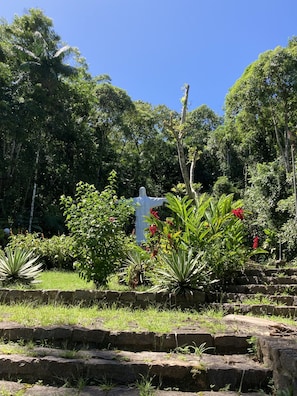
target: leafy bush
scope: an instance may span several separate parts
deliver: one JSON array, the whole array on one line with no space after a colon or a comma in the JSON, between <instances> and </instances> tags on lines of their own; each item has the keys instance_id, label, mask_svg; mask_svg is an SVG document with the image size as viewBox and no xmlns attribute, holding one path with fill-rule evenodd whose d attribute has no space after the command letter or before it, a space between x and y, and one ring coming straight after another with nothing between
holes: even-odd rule
<instances>
[{"instance_id":1,"label":"leafy bush","mask_svg":"<svg viewBox=\"0 0 297 396\"><path fill-rule=\"evenodd\" d=\"M72 242L70 236L63 235L59 236L54 236L51 238L45 238L36 233L32 234L28 233L26 234L21 234L13 235L10 237L8 246L13 248L17 247L32 251L33 252L40 257L43 262L46 269L50 269L54 268L59 269L69 270L73 269L73 265L74 259L71 249Z\"/></svg>"},{"instance_id":2,"label":"leafy bush","mask_svg":"<svg viewBox=\"0 0 297 396\"><path fill-rule=\"evenodd\" d=\"M112 172L109 178L109 184L100 194L93 185L81 182L77 184L75 198L62 196L61 201L66 219L66 224L71 234L73 243L72 246L74 254L76 258L75 266L78 270L81 277L88 281L94 281L97 287L101 285L106 285L109 276L119 268L127 256L127 252L129 248L129 240L124 231L125 225L134 210L131 202L123 198L118 199L115 189L115 181L116 173Z\"/></svg>"},{"instance_id":3,"label":"leafy bush","mask_svg":"<svg viewBox=\"0 0 297 396\"><path fill-rule=\"evenodd\" d=\"M241 268L249 256L249 249L245 246L246 236L244 221L244 214L241 201L233 201L233 195L223 195L218 199L205 195L201 195L196 205L192 200L187 197L180 198L172 194L168 194L166 207L171 211L171 216L164 221L160 220L154 211L151 211L149 231L149 245L153 252L165 253L174 251L178 252L191 249L194 255L201 254L209 269L213 273L214 278L225 279L230 278L235 271Z\"/></svg>"},{"instance_id":4,"label":"leafy bush","mask_svg":"<svg viewBox=\"0 0 297 396\"><path fill-rule=\"evenodd\" d=\"M15 283L22 283L26 284L39 282L37 279L42 271L42 264L36 262L40 259L32 252L28 251L18 248L14 248L6 247L4 251L0 249L0 280L4 286Z\"/></svg>"}]
</instances>

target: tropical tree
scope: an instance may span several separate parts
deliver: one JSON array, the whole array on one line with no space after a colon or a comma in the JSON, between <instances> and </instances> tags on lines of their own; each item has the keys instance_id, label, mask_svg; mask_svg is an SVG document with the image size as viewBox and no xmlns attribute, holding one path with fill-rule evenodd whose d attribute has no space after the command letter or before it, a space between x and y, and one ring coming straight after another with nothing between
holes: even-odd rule
<instances>
[{"instance_id":1,"label":"tropical tree","mask_svg":"<svg viewBox=\"0 0 297 396\"><path fill-rule=\"evenodd\" d=\"M289 40L287 47L277 47L261 54L257 60L247 67L243 74L230 90L226 98L226 113L224 130L229 138L230 145L234 154L232 160L236 160L237 168L241 170L241 180L243 181L245 205L247 209L253 213L250 224L251 229L258 230L264 238L263 228L268 235L274 234L277 245L283 244L284 253L287 246L291 253L286 256L292 258L293 246L296 239L292 232L292 223L296 222L296 217L287 210L289 201L293 203L292 207L297 209L296 177L295 173L296 161L296 153L295 149L297 117L297 41L295 37ZM229 167L234 167L234 161ZM278 250L278 245L272 248Z\"/></svg>"},{"instance_id":2,"label":"tropical tree","mask_svg":"<svg viewBox=\"0 0 297 396\"><path fill-rule=\"evenodd\" d=\"M52 28L52 21L43 15L41 11L32 9L27 15L16 17L11 25L3 22L0 29L1 37L2 60L1 64L6 85L1 85L1 118L4 122L0 125L1 141L1 160L4 165L1 176L0 197L2 204L2 218L13 217L15 225L28 228L29 216L31 206L31 222L34 208L33 198L37 189L34 218L46 216L51 219L53 213L57 214L60 194L73 192L77 181L85 179L92 182L96 146L89 120L89 111L94 107L92 91L96 85L87 73L85 64L78 58L79 54L68 46L62 44L60 38ZM64 63L68 56L75 67ZM60 226L52 224L51 229L57 231ZM83 159L90 158L89 162Z\"/></svg>"},{"instance_id":3,"label":"tropical tree","mask_svg":"<svg viewBox=\"0 0 297 396\"><path fill-rule=\"evenodd\" d=\"M239 143L236 148L240 155L245 158L245 163L267 162L275 160L279 156L282 160L287 173L292 170L290 153L291 139L296 134L297 112L297 102L296 98L297 86L297 40L294 38L289 41L288 46L284 48L280 47L264 52L257 60L247 67L242 76L230 90L226 98L226 124L235 141Z\"/></svg>"}]
</instances>

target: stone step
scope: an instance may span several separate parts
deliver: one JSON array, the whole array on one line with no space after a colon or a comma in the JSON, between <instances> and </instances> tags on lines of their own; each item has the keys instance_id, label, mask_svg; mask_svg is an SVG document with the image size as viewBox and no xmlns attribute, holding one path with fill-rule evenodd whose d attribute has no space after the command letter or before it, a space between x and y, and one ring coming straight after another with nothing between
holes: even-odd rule
<instances>
[{"instance_id":1,"label":"stone step","mask_svg":"<svg viewBox=\"0 0 297 396\"><path fill-rule=\"evenodd\" d=\"M259 266L250 268L246 268L244 271L244 275L247 276L258 276L256 277L269 276L279 277L284 276L297 276L297 267L277 267L279 268L273 267L264 267L260 265ZM238 272L238 276L242 276L242 272Z\"/></svg>"},{"instance_id":2,"label":"stone step","mask_svg":"<svg viewBox=\"0 0 297 396\"><path fill-rule=\"evenodd\" d=\"M12 395L16 395L19 394L23 396L77 396L141 396L141 394L137 387L127 386L111 386L109 390L104 390L104 387L100 388L100 386L85 386L80 389L74 388L58 387L39 385L34 385L10 381L0 381L0 393ZM239 396L239 392L225 391L227 390L215 392L216 391L190 392L183 392L169 389L167 390L160 390L156 389L151 391L151 395L158 396L235 396ZM249 392L244 394L244 396L267 396L262 390L259 392Z\"/></svg>"},{"instance_id":3,"label":"stone step","mask_svg":"<svg viewBox=\"0 0 297 396\"><path fill-rule=\"evenodd\" d=\"M283 295L270 295L257 293L257 294L234 293L224 292L213 292L207 294L207 302L218 302L225 303L229 302L239 303L243 303L248 300L257 300L264 305L275 304L273 305L293 306L297 306L297 296Z\"/></svg>"},{"instance_id":4,"label":"stone step","mask_svg":"<svg viewBox=\"0 0 297 396\"><path fill-rule=\"evenodd\" d=\"M186 345L198 346L203 345L210 351L220 354L243 354L247 353L250 346L249 341L253 334L253 331L239 334L212 334L193 329L189 329L185 330L181 329L171 333L159 334L152 332L133 332L129 331L115 332L99 329L89 329L84 327L74 326L24 327L20 325L7 323L6 324L0 323L0 338L5 341L16 342L19 340L26 342L32 341L40 345L45 343L58 347L79 348L87 344L90 348L116 348L135 352L140 351L146 351L169 352L178 347L182 347Z\"/></svg>"},{"instance_id":5,"label":"stone step","mask_svg":"<svg viewBox=\"0 0 297 396\"><path fill-rule=\"evenodd\" d=\"M255 294L265 294L272 295L276 294L295 295L297 294L297 285L291 284L276 284L272 285L256 284L247 284L243 285L229 285L225 287L224 291L228 293Z\"/></svg>"},{"instance_id":6,"label":"stone step","mask_svg":"<svg viewBox=\"0 0 297 396\"><path fill-rule=\"evenodd\" d=\"M236 391L246 392L253 389L268 391L269 386L272 376L272 371L259 362L252 359L251 355L225 355L195 354L152 352L134 352L118 350L84 350L78 351L75 357L67 357L66 351L44 348L34 348L33 356L9 354L0 354L0 371L2 379L16 381L21 378L23 382L34 384L40 381L45 385L62 386L66 384L78 385L79 380L87 381L91 385L97 385L103 382L122 385L135 384L143 378L150 378L153 385L162 389L168 388L194 392L226 389Z\"/></svg>"},{"instance_id":7,"label":"stone step","mask_svg":"<svg viewBox=\"0 0 297 396\"><path fill-rule=\"evenodd\" d=\"M261 304L255 304L251 305L238 303L234 303L212 303L208 304L209 309L211 307L214 309L222 309L225 314L235 314L233 313L242 314L251 314L257 316L267 315L272 316L277 316L287 318L297 318L297 306L284 306Z\"/></svg>"},{"instance_id":8,"label":"stone step","mask_svg":"<svg viewBox=\"0 0 297 396\"><path fill-rule=\"evenodd\" d=\"M254 284L259 285L257 284L272 285L296 285L297 283L297 277L296 275L290 276L285 275L287 276L245 276L237 277L235 280L235 284L238 285Z\"/></svg>"}]
</instances>

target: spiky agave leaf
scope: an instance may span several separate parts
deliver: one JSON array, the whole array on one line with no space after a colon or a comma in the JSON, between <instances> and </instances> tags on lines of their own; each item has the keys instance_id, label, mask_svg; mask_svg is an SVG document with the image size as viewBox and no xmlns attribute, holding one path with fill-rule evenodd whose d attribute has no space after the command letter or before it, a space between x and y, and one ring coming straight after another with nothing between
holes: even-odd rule
<instances>
[{"instance_id":1,"label":"spiky agave leaf","mask_svg":"<svg viewBox=\"0 0 297 396\"><path fill-rule=\"evenodd\" d=\"M18 248L13 248L7 247L5 250L5 255L4 253L0 255L0 280L4 283L12 283L16 282L29 283L35 283L42 270L42 264L37 262L39 259L39 257L34 255L33 252Z\"/></svg>"},{"instance_id":2,"label":"spiky agave leaf","mask_svg":"<svg viewBox=\"0 0 297 396\"><path fill-rule=\"evenodd\" d=\"M173 251L169 253L161 253L159 257L163 268L158 269L156 273L159 283L152 289L156 291L164 291L176 294L190 294L195 290L202 289L204 285L209 283L210 273L206 268L206 266L202 258L203 251L194 256L192 249L187 250L189 251L182 250L176 251L178 252Z\"/></svg>"}]
</instances>

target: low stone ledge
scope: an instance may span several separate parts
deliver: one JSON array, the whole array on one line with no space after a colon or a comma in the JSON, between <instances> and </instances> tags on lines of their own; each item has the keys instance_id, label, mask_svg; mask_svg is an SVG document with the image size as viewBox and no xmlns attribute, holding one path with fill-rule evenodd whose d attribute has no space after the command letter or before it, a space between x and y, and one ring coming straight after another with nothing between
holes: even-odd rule
<instances>
[{"instance_id":1,"label":"low stone ledge","mask_svg":"<svg viewBox=\"0 0 297 396\"><path fill-rule=\"evenodd\" d=\"M0 329L0 338L1 338L8 341L13 341L22 339L25 340L29 340L33 339L33 336L34 328L29 328L21 326L17 324L15 325L10 325Z\"/></svg>"},{"instance_id":2,"label":"low stone ledge","mask_svg":"<svg viewBox=\"0 0 297 396\"><path fill-rule=\"evenodd\" d=\"M109 331L105 330L97 329L89 329L77 327L72 328L72 335L71 340L73 343L86 344L91 345L102 346L102 345L106 347L108 344Z\"/></svg>"},{"instance_id":3,"label":"low stone ledge","mask_svg":"<svg viewBox=\"0 0 297 396\"><path fill-rule=\"evenodd\" d=\"M136 308L146 308L151 305L160 305L169 308L177 307L182 308L196 308L205 303L206 297L205 293L201 291L197 291L190 295L185 296L179 295L175 296L168 293L147 291L143 292L131 291L112 291L108 290L104 291L98 290L74 290L74 291L50 289L46 290L29 290L7 289L0 289L0 302L8 304L18 302L32 301L46 304L55 303L59 303L68 305L81 304L89 306L94 304L103 305L111 305L116 304L120 306L128 306Z\"/></svg>"},{"instance_id":4,"label":"low stone ledge","mask_svg":"<svg viewBox=\"0 0 297 396\"><path fill-rule=\"evenodd\" d=\"M136 352L144 350L156 350L156 340L154 332L111 332L105 337L105 342L109 347L114 348L118 348L122 350L127 350L131 351Z\"/></svg>"},{"instance_id":5,"label":"low stone ledge","mask_svg":"<svg viewBox=\"0 0 297 396\"><path fill-rule=\"evenodd\" d=\"M248 342L248 336L228 335L216 335L218 336L214 336L214 346L217 353L222 354L226 354L226 355L235 353L242 354L247 353L250 346Z\"/></svg>"},{"instance_id":6,"label":"low stone ledge","mask_svg":"<svg viewBox=\"0 0 297 396\"><path fill-rule=\"evenodd\" d=\"M58 342L61 340L70 340L72 336L72 330L70 327L66 326L56 326L54 327L40 327L34 328L33 333L33 340L50 340L48 341L54 340Z\"/></svg>"}]
</instances>

